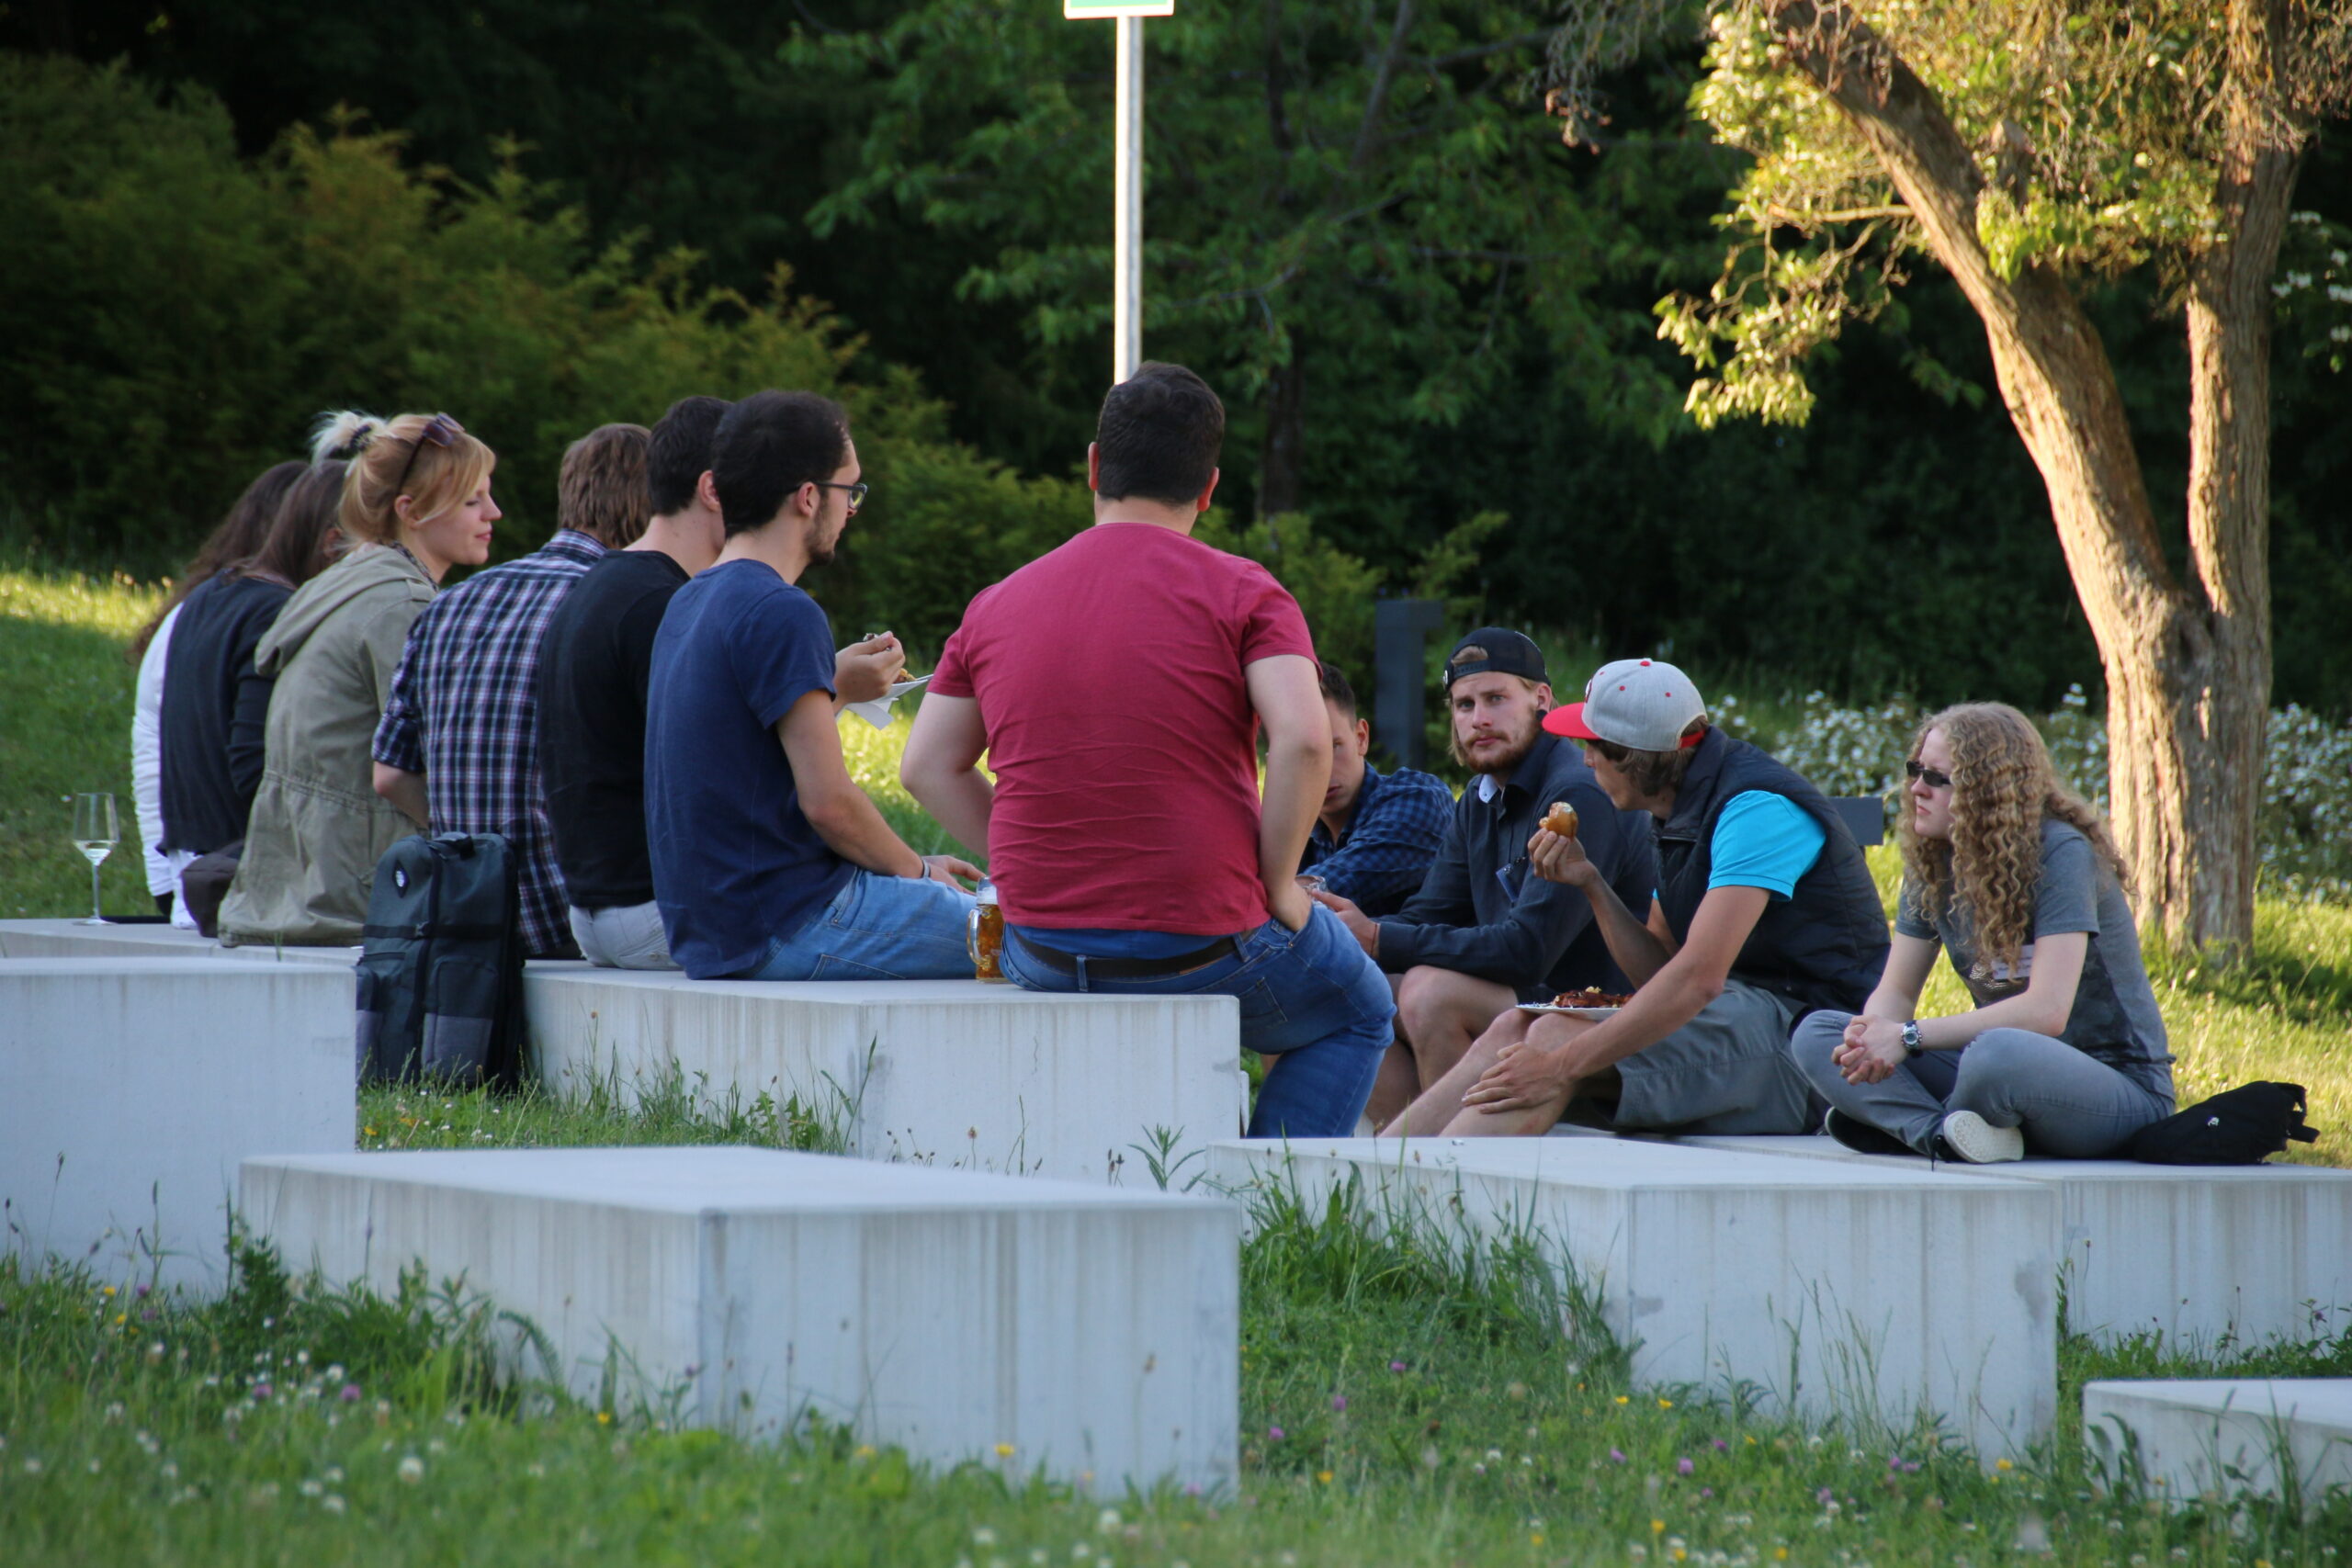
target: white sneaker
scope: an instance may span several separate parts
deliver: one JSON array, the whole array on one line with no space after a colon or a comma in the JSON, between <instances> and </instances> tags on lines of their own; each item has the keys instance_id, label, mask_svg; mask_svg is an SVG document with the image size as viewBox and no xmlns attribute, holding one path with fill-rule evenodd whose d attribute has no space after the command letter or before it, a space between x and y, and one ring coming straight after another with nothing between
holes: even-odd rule
<instances>
[{"instance_id":1,"label":"white sneaker","mask_svg":"<svg viewBox=\"0 0 2352 1568\"><path fill-rule=\"evenodd\" d=\"M1974 1111L1962 1111L1949 1113L1942 1122L1939 1140L1949 1158L1971 1164L1990 1164L2020 1160L2024 1152L2024 1138L2020 1129L1996 1127Z\"/></svg>"}]
</instances>

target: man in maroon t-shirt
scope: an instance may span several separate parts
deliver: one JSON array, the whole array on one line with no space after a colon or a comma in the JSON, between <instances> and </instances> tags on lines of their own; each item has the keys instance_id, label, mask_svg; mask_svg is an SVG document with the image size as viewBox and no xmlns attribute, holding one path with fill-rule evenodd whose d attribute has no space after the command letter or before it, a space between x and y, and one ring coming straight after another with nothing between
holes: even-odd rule
<instances>
[{"instance_id":1,"label":"man in maroon t-shirt","mask_svg":"<svg viewBox=\"0 0 2352 1568\"><path fill-rule=\"evenodd\" d=\"M1346 1135L1353 1131L1390 1036L1394 1005L1386 982L1337 918L1307 898L1293 876L1329 781L1329 737L1314 650L1298 604L1264 569L1190 537L1216 487L1225 414L1211 389L1187 368L1149 362L1106 396L1089 464L1096 525L977 596L937 665L907 746L901 775L910 792L970 850L988 859L1008 923L1003 971L1025 989L1130 994L1230 994L1240 998L1242 1044L1274 1058L1249 1124L1250 1136ZM1269 741L1261 806L1253 741L1261 724Z\"/></svg>"}]
</instances>

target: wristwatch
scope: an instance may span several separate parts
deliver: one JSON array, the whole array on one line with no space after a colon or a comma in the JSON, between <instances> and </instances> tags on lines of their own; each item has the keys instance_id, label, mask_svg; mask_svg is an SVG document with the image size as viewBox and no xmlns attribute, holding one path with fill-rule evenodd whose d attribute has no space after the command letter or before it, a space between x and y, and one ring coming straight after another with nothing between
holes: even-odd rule
<instances>
[{"instance_id":1,"label":"wristwatch","mask_svg":"<svg viewBox=\"0 0 2352 1568\"><path fill-rule=\"evenodd\" d=\"M1923 1049L1917 1020L1905 1021L1901 1029L1901 1042L1906 1051L1906 1055L1917 1055Z\"/></svg>"}]
</instances>

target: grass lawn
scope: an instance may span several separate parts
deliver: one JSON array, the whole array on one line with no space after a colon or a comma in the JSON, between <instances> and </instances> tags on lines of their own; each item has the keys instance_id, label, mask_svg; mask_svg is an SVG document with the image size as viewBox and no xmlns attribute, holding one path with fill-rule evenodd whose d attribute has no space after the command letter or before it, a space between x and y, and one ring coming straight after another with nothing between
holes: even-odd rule
<instances>
[{"instance_id":1,"label":"grass lawn","mask_svg":"<svg viewBox=\"0 0 2352 1568\"><path fill-rule=\"evenodd\" d=\"M1243 1258L1242 1476L1230 1495L1087 1498L1025 1479L1023 1456L934 1473L826 1430L775 1443L672 1428L662 1407L596 1408L492 1371L493 1309L448 1281L416 1280L393 1302L308 1286L255 1256L224 1300L144 1296L70 1269L38 1273L0 1258L0 1563L841 1563L1001 1568L1050 1564L1818 1564L1825 1568L1985 1568L1998 1562L2336 1568L2352 1546L2352 1497L2303 1522L2264 1506L2162 1508L2085 1448L2070 1416L2083 1379L2210 1371L2352 1376L2352 1332L2308 1345L2222 1346L2198 1362L2158 1344L2063 1348L2060 1432L2030 1453L1964 1455L1929 1431L1795 1426L1681 1391L1630 1391L1617 1348L1584 1332L1511 1248L1475 1258L1373 1238L1349 1213L1265 1209ZM87 887L57 795L111 784L128 808L129 671L119 647L150 600L136 589L0 571L0 913L75 914ZM2352 910L2266 903L2255 963L2229 976L2159 968L2185 1097L2256 1076L2307 1084L2334 1161L2352 1113ZM823 1147L828 1131L765 1100L708 1107L679 1086L636 1107L382 1090L363 1095L356 1140L365 1148L735 1142ZM921 821L894 786L899 740L847 722L853 766L910 837ZM130 841L107 866L110 909L144 908ZM1947 973L1929 1004L1960 1005Z\"/></svg>"}]
</instances>

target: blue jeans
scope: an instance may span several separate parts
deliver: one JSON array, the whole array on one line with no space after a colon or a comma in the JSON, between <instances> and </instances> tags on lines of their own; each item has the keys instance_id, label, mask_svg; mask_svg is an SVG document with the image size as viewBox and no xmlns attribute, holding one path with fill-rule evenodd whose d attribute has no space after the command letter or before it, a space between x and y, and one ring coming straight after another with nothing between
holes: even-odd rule
<instances>
[{"instance_id":1,"label":"blue jeans","mask_svg":"<svg viewBox=\"0 0 2352 1568\"><path fill-rule=\"evenodd\" d=\"M1317 905L1306 926L1295 934L1272 920L1235 939L1240 953L1180 974L1146 979L1096 980L1083 971L1067 975L1031 957L1018 939L1007 939L1001 964L1005 976L1026 990L1128 995L1233 995L1240 1001L1240 1044L1272 1059L1245 1134L1251 1138L1351 1136L1393 1034L1394 1000L1386 980L1335 914Z\"/></svg>"},{"instance_id":2,"label":"blue jeans","mask_svg":"<svg viewBox=\"0 0 2352 1568\"><path fill-rule=\"evenodd\" d=\"M2012 1027L1987 1030L1963 1048L1917 1053L1878 1084L1849 1084L1831 1060L1850 1014L1823 1011L1811 1014L1796 1027L1790 1048L1799 1068L1831 1106L1892 1135L1922 1154L1929 1153L1946 1113L1972 1110L1996 1127L2023 1129L2030 1153L2055 1157L2098 1158L2110 1154L2141 1127L2172 1113L2175 1104L2168 1086L2161 1092L2059 1039Z\"/></svg>"},{"instance_id":3,"label":"blue jeans","mask_svg":"<svg viewBox=\"0 0 2352 1568\"><path fill-rule=\"evenodd\" d=\"M974 972L967 943L967 913L976 904L973 896L932 880L886 876L858 868L820 915L796 934L774 939L764 959L734 978L783 981L971 978Z\"/></svg>"}]
</instances>

